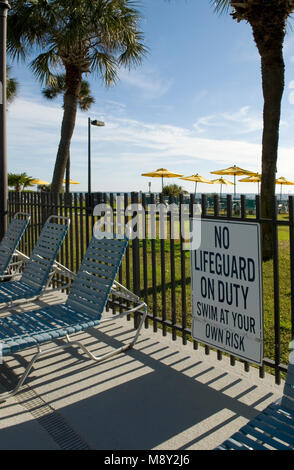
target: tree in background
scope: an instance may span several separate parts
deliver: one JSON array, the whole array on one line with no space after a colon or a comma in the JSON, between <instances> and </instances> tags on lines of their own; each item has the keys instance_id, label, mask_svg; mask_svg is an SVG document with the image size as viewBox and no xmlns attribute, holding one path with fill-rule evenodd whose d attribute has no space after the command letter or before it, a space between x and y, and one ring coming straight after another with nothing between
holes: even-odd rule
<instances>
[{"instance_id":1,"label":"tree in background","mask_svg":"<svg viewBox=\"0 0 294 470\"><path fill-rule=\"evenodd\" d=\"M182 188L183 187L176 184L171 184L169 185L165 185L162 190L162 194L165 196L174 195L172 196L179 197L180 194L188 194L188 192Z\"/></svg>"},{"instance_id":2,"label":"tree in background","mask_svg":"<svg viewBox=\"0 0 294 470\"><path fill-rule=\"evenodd\" d=\"M236 1L230 0L210 0L217 12L227 12L232 8L231 17L238 22L245 21L249 23L252 29L254 40L261 58L261 65L262 87L264 100L263 117L262 160L261 200L262 210L262 217L267 218L272 218L274 208L273 204L275 193L275 184L277 165L281 103L284 90L284 82L285 68L283 56L283 45L285 36L287 20L294 10L294 0L240 0ZM272 226L263 223L263 259L272 259L273 248L272 239Z\"/></svg>"},{"instance_id":3,"label":"tree in background","mask_svg":"<svg viewBox=\"0 0 294 470\"><path fill-rule=\"evenodd\" d=\"M64 74L60 74L55 77L51 84L42 90L43 95L48 99L52 100L56 98L60 95L64 96L66 89L66 82ZM82 111L87 111L95 101L94 97L91 94L90 85L88 81L82 80L78 101L79 107ZM66 167L65 184L65 192L68 193L70 192L70 150L67 159ZM48 188L51 192L51 185L48 185ZM63 101L63 110L64 108L64 99Z\"/></svg>"},{"instance_id":4,"label":"tree in background","mask_svg":"<svg viewBox=\"0 0 294 470\"><path fill-rule=\"evenodd\" d=\"M33 181L34 179L33 178L29 176L28 176L25 172L20 174L8 173L8 186L14 188L16 192L21 192L24 188L28 187L32 187L34 185Z\"/></svg>"},{"instance_id":5,"label":"tree in background","mask_svg":"<svg viewBox=\"0 0 294 470\"><path fill-rule=\"evenodd\" d=\"M10 76L11 70L11 66L7 65L7 101L9 105L15 98L17 94L19 85L16 79Z\"/></svg>"},{"instance_id":6,"label":"tree in background","mask_svg":"<svg viewBox=\"0 0 294 470\"><path fill-rule=\"evenodd\" d=\"M118 77L120 66L132 67L139 64L146 51L143 42L143 36L138 26L140 17L136 4L133 0L45 0L10 0L11 8L8 13L8 35L7 39L8 51L13 57L26 57L29 52L41 52L31 63L32 69L39 80L47 85L51 85L57 71L65 74L64 111L60 139L52 181L52 192L56 193L61 191L71 140L75 126L77 109L83 76L85 74L96 73L107 86L114 84Z\"/></svg>"}]
</instances>

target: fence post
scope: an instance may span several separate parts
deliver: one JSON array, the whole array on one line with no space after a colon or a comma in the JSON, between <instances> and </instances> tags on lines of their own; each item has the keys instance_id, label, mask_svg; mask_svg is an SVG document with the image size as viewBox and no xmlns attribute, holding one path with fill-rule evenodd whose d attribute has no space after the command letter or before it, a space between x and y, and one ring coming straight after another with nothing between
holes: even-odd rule
<instances>
[{"instance_id":1,"label":"fence post","mask_svg":"<svg viewBox=\"0 0 294 470\"><path fill-rule=\"evenodd\" d=\"M132 250L133 272L133 290L136 296L140 296L140 258L139 249L138 228L139 230L138 224L134 224L134 228L137 233L136 237L132 239ZM131 195L131 202L132 206L137 204L137 210L139 201L138 198L138 193L132 192ZM139 313L135 313L134 318L134 328L138 328L140 319L139 317ZM136 213L138 216L138 209Z\"/></svg>"}]
</instances>

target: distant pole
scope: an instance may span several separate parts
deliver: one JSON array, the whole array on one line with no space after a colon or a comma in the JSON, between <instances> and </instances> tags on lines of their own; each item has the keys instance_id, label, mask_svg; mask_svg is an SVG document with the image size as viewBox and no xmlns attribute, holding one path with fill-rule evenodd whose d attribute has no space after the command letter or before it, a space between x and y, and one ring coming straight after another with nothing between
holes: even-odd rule
<instances>
[{"instance_id":1,"label":"distant pole","mask_svg":"<svg viewBox=\"0 0 294 470\"><path fill-rule=\"evenodd\" d=\"M92 120L89 116L88 121L88 197L90 202L92 188L91 190L91 125L99 127L103 127L106 124L102 121L96 120Z\"/></svg>"},{"instance_id":2,"label":"distant pole","mask_svg":"<svg viewBox=\"0 0 294 470\"><path fill-rule=\"evenodd\" d=\"M8 0L0 0L0 58L1 56L0 63L0 240L2 239L6 231L7 225L7 214L8 210L7 203L8 196L7 173L7 149L6 126L6 59L7 25L7 12L9 8Z\"/></svg>"},{"instance_id":3,"label":"distant pole","mask_svg":"<svg viewBox=\"0 0 294 470\"><path fill-rule=\"evenodd\" d=\"M90 201L91 189L91 118L88 118L88 195Z\"/></svg>"}]
</instances>

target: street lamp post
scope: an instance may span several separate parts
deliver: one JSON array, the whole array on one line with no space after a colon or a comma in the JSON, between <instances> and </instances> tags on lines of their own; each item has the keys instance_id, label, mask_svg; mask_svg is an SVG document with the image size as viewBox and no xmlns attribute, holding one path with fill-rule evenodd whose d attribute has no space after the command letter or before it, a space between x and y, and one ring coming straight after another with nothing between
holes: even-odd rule
<instances>
[{"instance_id":1,"label":"street lamp post","mask_svg":"<svg viewBox=\"0 0 294 470\"><path fill-rule=\"evenodd\" d=\"M91 188L91 125L99 127L101 127L105 126L105 122L96 120L91 120L91 118L88 118L88 196L89 204L90 206Z\"/></svg>"},{"instance_id":2,"label":"street lamp post","mask_svg":"<svg viewBox=\"0 0 294 470\"><path fill-rule=\"evenodd\" d=\"M7 168L7 149L6 126L6 58L7 16L7 12L9 8L8 0L0 0L0 75L0 240L2 239L6 231L7 225L7 199L8 195Z\"/></svg>"}]
</instances>

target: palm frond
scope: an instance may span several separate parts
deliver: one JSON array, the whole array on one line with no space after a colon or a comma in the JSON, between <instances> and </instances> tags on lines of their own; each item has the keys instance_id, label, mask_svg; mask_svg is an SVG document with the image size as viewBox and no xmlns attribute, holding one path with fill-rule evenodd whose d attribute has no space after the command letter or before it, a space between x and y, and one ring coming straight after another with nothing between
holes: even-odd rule
<instances>
[{"instance_id":1,"label":"palm frond","mask_svg":"<svg viewBox=\"0 0 294 470\"><path fill-rule=\"evenodd\" d=\"M101 52L100 50L94 49L91 53L90 57L91 63L91 72L98 72L101 78L104 82L106 86L110 86L116 83L118 76L118 61L115 56L107 53Z\"/></svg>"},{"instance_id":2,"label":"palm frond","mask_svg":"<svg viewBox=\"0 0 294 470\"><path fill-rule=\"evenodd\" d=\"M6 89L7 97L7 102L10 103L14 100L17 94L18 89L19 85L18 81L10 76L11 69L11 65L7 65L7 85Z\"/></svg>"},{"instance_id":3,"label":"palm frond","mask_svg":"<svg viewBox=\"0 0 294 470\"><path fill-rule=\"evenodd\" d=\"M221 14L226 13L229 11L230 7L230 0L210 0L210 2L212 5L215 11L216 12Z\"/></svg>"},{"instance_id":4,"label":"palm frond","mask_svg":"<svg viewBox=\"0 0 294 470\"><path fill-rule=\"evenodd\" d=\"M35 76L41 83L45 83L48 86L54 85L56 79L56 75L54 75L54 69L59 65L61 65L61 61L56 52L55 47L45 52L40 54L31 62L30 66Z\"/></svg>"}]
</instances>

